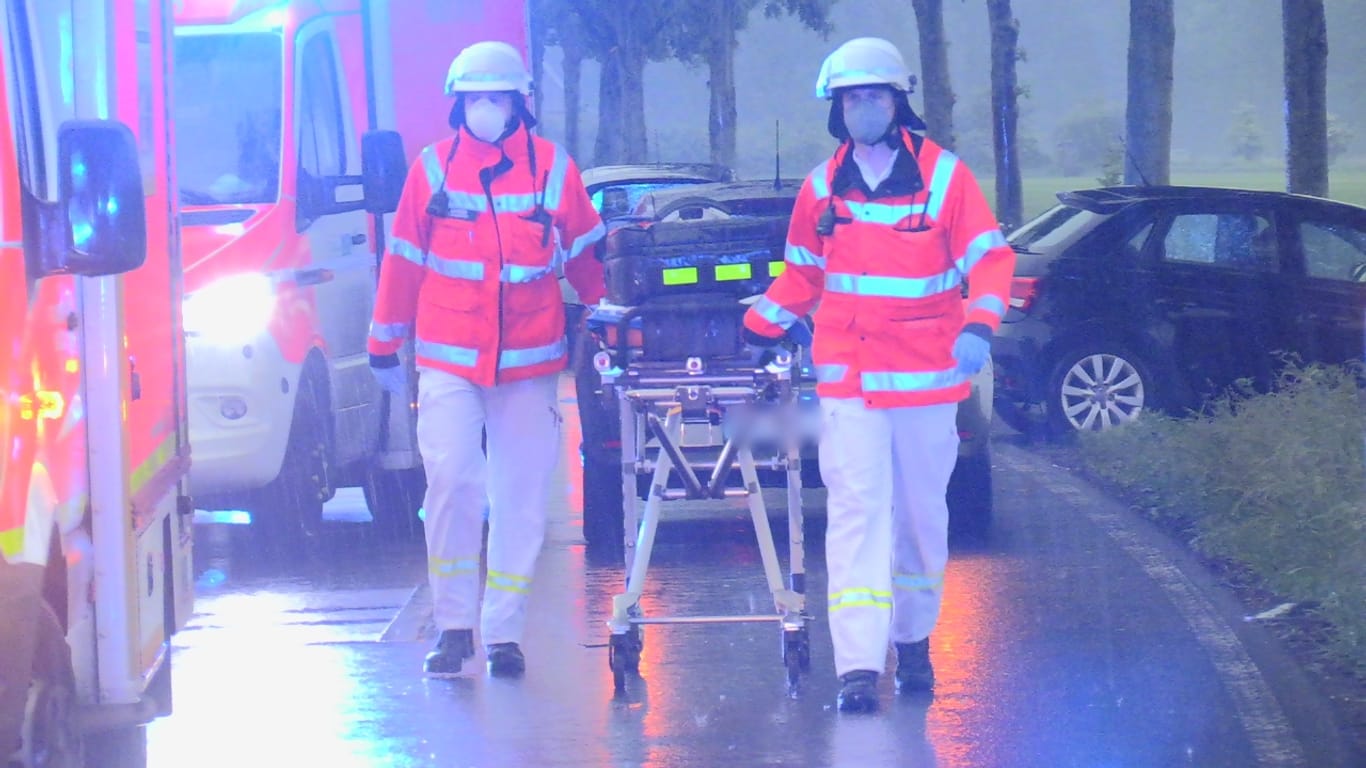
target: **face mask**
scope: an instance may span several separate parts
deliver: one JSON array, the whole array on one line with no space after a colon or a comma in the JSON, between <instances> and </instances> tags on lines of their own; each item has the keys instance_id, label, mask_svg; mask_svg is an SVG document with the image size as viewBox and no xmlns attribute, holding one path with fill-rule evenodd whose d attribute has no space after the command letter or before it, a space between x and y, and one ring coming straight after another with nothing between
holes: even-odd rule
<instances>
[{"instance_id":1,"label":"face mask","mask_svg":"<svg viewBox=\"0 0 1366 768\"><path fill-rule=\"evenodd\" d=\"M845 107L844 112L844 120L846 128L854 141L861 144L870 145L882 138L887 133L892 121L892 111L876 103L864 102Z\"/></svg>"},{"instance_id":2,"label":"face mask","mask_svg":"<svg viewBox=\"0 0 1366 768\"><path fill-rule=\"evenodd\" d=\"M497 140L503 133L506 128L509 116L504 110L487 100L481 100L466 107L465 122L472 134L481 140L491 143Z\"/></svg>"}]
</instances>

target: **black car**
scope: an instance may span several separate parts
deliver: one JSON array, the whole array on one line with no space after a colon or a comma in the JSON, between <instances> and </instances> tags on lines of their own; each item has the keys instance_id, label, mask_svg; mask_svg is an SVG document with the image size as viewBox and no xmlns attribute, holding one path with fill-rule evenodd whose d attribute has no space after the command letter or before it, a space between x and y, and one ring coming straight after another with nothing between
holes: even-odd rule
<instances>
[{"instance_id":1,"label":"black car","mask_svg":"<svg viewBox=\"0 0 1366 768\"><path fill-rule=\"evenodd\" d=\"M1016 430L1061 435L1080 430L1102 430L1131 420L1149 408L1181 415L1235 386L1269 387L1286 361L1337 363L1362 359L1366 290L1366 209L1324 199L1276 192L1215 188L1162 186L1104 188L1060 193L1059 204L1009 235L1017 260L1010 307L993 344L996 413Z\"/></svg>"},{"instance_id":2,"label":"black car","mask_svg":"<svg viewBox=\"0 0 1366 768\"><path fill-rule=\"evenodd\" d=\"M614 218L631 213L643 197L656 191L682 186L731 181L735 179L735 172L727 167L702 163L671 162L669 163L605 165L585 169L582 173L583 182L596 210L609 222Z\"/></svg>"},{"instance_id":3,"label":"black car","mask_svg":"<svg viewBox=\"0 0 1366 768\"><path fill-rule=\"evenodd\" d=\"M742 181L656 190L639 199L632 213L610 229L604 253L608 269L609 294L634 300L655 292L713 294L725 290L732 296L761 292L782 263L787 226L801 180L790 180ZM582 334L573 358L582 439L584 535L590 545L610 545L622 539L623 508L618 406L604 397L601 378L593 366L593 354L613 345L598 334ZM992 368L989 363L972 381L971 396L958 408L959 456L949 488L950 524L958 534L981 535L989 528L993 510L990 444ZM817 458L814 380L808 364L799 377L804 441L802 479L804 487L821 487ZM646 254L668 268L659 279L622 265ZM760 470L760 483L767 488L786 484L783 472ZM683 324L668 326L665 340L671 348L688 335ZM726 273L733 271L732 257L747 262L743 280ZM677 281L668 286L670 271L689 276L693 282ZM729 336L738 336L738 331L717 318L708 326L730 328ZM648 322L642 324L642 339L654 338ZM644 476L636 484L642 498L648 489ZM726 341L711 338L708 344Z\"/></svg>"}]
</instances>

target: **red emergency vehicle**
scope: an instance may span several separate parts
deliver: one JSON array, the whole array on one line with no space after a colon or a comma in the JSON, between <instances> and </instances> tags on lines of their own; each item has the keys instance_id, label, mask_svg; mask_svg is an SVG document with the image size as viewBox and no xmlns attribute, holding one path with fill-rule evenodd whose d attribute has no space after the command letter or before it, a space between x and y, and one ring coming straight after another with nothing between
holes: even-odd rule
<instances>
[{"instance_id":1,"label":"red emergency vehicle","mask_svg":"<svg viewBox=\"0 0 1366 768\"><path fill-rule=\"evenodd\" d=\"M190 427L194 458L191 481L196 502L204 508L245 509L309 529L321 520L322 506L338 486L364 485L375 517L398 516L414 523L423 484L413 434L413 402L388 402L369 372L366 343L385 225L374 217L392 210L407 167L373 146L397 151L396 144L368 144L361 136L368 128L398 131L410 160L421 147L449 133L443 84L450 61L462 47L480 39L502 39L526 50L526 3L503 0L421 3L398 0L179 0L175 13L175 114L185 275ZM375 160L371 175L388 176L388 189L366 189L363 172L367 157Z\"/></svg>"},{"instance_id":2,"label":"red emergency vehicle","mask_svg":"<svg viewBox=\"0 0 1366 768\"><path fill-rule=\"evenodd\" d=\"M176 228L168 110L167 50L171 22L164 3L147 0L9 0L0 13L0 106L8 127L0 135L0 334L0 567L0 756L12 765L81 765L82 751L119 766L145 763L144 724L169 708L170 637L189 616L192 602L191 521L186 485L189 458L181 319L181 267Z\"/></svg>"}]
</instances>

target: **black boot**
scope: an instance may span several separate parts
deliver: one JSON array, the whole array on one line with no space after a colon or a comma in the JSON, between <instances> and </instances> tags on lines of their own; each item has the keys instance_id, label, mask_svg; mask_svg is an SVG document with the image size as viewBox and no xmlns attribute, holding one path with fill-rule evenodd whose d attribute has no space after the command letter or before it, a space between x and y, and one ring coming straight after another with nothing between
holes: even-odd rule
<instances>
[{"instance_id":1,"label":"black boot","mask_svg":"<svg viewBox=\"0 0 1366 768\"><path fill-rule=\"evenodd\" d=\"M877 672L865 670L855 670L841 676L842 686L837 699L838 711L849 713L872 712L878 710L878 698L876 686L878 676Z\"/></svg>"},{"instance_id":2,"label":"black boot","mask_svg":"<svg viewBox=\"0 0 1366 768\"><path fill-rule=\"evenodd\" d=\"M517 643L513 642L491 644L487 649L487 656L490 675L497 677L519 677L525 672L525 658Z\"/></svg>"},{"instance_id":3,"label":"black boot","mask_svg":"<svg viewBox=\"0 0 1366 768\"><path fill-rule=\"evenodd\" d=\"M469 629L442 630L435 648L426 657L424 663L424 671L427 676L436 678L455 677L460 673L463 660L474 656L473 630Z\"/></svg>"},{"instance_id":4,"label":"black boot","mask_svg":"<svg viewBox=\"0 0 1366 768\"><path fill-rule=\"evenodd\" d=\"M928 638L917 642L895 644L898 662L895 674L896 685L898 692L915 692L932 690L934 686L934 672L929 657Z\"/></svg>"}]
</instances>

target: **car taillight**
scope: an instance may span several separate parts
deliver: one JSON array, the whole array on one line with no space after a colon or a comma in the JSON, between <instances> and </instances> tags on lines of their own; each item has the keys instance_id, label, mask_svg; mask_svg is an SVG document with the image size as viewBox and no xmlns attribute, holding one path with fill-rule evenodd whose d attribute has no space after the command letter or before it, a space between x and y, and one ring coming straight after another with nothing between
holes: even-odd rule
<instances>
[{"instance_id":1,"label":"car taillight","mask_svg":"<svg viewBox=\"0 0 1366 768\"><path fill-rule=\"evenodd\" d=\"M1038 296L1039 290L1039 277L1014 277L1011 282L1010 293L1010 307L1021 312L1027 313Z\"/></svg>"}]
</instances>

